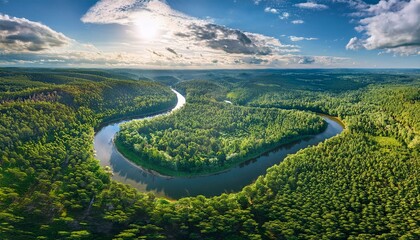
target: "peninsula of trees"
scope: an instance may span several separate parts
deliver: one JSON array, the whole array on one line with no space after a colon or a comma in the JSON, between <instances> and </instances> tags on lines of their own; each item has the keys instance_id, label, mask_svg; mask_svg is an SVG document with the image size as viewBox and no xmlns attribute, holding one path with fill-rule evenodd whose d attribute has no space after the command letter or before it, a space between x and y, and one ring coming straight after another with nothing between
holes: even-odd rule
<instances>
[{"instance_id":1,"label":"peninsula of trees","mask_svg":"<svg viewBox=\"0 0 420 240\"><path fill-rule=\"evenodd\" d=\"M116 139L117 147L125 156L139 164L164 174L173 175L192 175L219 171L261 154L278 146L322 131L327 126L322 118L314 114L301 111L235 106L222 102L204 102L188 104L180 110L168 115L149 120L134 121L124 124Z\"/></svg>"}]
</instances>

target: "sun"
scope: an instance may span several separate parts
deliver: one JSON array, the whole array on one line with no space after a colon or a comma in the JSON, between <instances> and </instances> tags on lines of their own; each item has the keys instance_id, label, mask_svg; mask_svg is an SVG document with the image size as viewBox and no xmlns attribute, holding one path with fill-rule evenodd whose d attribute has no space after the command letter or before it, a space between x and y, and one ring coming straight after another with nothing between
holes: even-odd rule
<instances>
[{"instance_id":1,"label":"sun","mask_svg":"<svg viewBox=\"0 0 420 240\"><path fill-rule=\"evenodd\" d=\"M136 18L136 33L137 31L139 37L145 40L152 40L156 39L159 35L161 26L161 21L158 17L148 14L144 14Z\"/></svg>"}]
</instances>

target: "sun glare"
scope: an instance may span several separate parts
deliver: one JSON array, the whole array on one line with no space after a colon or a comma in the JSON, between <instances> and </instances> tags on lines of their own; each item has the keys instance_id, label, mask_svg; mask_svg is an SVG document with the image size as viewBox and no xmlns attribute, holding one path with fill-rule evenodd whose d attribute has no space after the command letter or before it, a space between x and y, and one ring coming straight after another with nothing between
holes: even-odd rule
<instances>
[{"instance_id":1,"label":"sun glare","mask_svg":"<svg viewBox=\"0 0 420 240\"><path fill-rule=\"evenodd\" d=\"M161 22L158 18L151 15L142 15L137 18L136 26L137 32L139 37L146 40L152 40L158 37L161 25Z\"/></svg>"}]
</instances>

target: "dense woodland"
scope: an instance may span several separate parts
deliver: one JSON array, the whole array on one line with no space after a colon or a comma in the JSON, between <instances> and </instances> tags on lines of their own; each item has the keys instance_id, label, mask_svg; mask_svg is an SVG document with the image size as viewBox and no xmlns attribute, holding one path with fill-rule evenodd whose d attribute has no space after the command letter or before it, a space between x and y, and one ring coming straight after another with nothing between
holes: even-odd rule
<instances>
[{"instance_id":1,"label":"dense woodland","mask_svg":"<svg viewBox=\"0 0 420 240\"><path fill-rule=\"evenodd\" d=\"M124 124L116 140L120 151L140 165L145 162L159 172L174 175L191 175L195 173L212 172L228 168L234 164L257 156L277 146L322 131L327 124L319 116L301 111L233 106L228 103L204 102L198 103L191 103L172 114L148 120L134 121Z\"/></svg>"},{"instance_id":2,"label":"dense woodland","mask_svg":"<svg viewBox=\"0 0 420 240\"><path fill-rule=\"evenodd\" d=\"M102 169L94 158L92 142L94 131L102 122L122 117L161 111L174 105L176 95L155 81L131 81L112 71L74 70L0 69L0 138L0 239L420 239L420 122L420 74L414 71L381 73L372 71L349 72L319 71L288 71L248 73L234 72L224 78L220 77L199 81L183 81L175 87L192 97L199 89L204 99L188 98L189 103L201 104L211 98L214 105L227 98L237 106L310 110L339 116L346 124L346 131L318 145L307 148L287 157L282 163L269 169L267 174L237 193L208 198L201 196L181 199L171 202L118 183L110 179L109 173Z\"/></svg>"}]
</instances>

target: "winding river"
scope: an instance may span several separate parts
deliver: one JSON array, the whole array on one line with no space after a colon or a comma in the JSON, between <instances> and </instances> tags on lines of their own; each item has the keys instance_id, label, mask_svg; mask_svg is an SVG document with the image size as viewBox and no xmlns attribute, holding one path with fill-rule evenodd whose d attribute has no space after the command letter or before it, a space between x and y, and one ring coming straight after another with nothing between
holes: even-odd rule
<instances>
[{"instance_id":1,"label":"winding river","mask_svg":"<svg viewBox=\"0 0 420 240\"><path fill-rule=\"evenodd\" d=\"M178 199L184 197L201 195L208 196L214 196L226 192L237 192L257 179L257 177L266 173L267 168L279 163L289 154L295 153L299 150L319 143L340 133L343 129L342 125L336 120L329 116L322 115L328 124L327 129L321 133L293 143L282 146L255 159L250 160L226 171L212 175L193 177L171 177L161 176L149 170L139 167L128 160L118 152L113 142L113 138L120 128L120 124L128 121L123 121L105 126L100 131L96 133L94 140L94 147L101 166L110 166L113 172L113 179L119 182L131 185L141 191L146 192L153 192L158 196L173 199ZM186 102L184 97L174 90L173 91L177 94L178 102L174 108L166 114L181 108ZM150 119L159 115L142 118L139 119Z\"/></svg>"}]
</instances>

